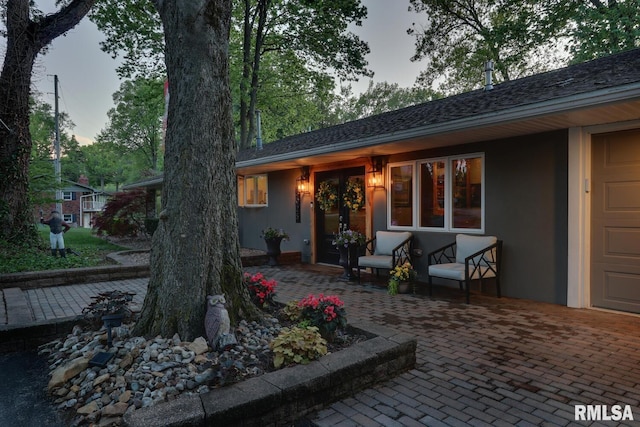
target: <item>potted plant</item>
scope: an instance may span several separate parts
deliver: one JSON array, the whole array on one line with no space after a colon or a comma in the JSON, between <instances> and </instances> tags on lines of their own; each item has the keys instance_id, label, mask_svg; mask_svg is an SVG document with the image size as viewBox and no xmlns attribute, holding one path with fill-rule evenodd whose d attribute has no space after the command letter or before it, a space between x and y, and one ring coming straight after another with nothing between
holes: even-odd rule
<instances>
[{"instance_id":1,"label":"potted plant","mask_svg":"<svg viewBox=\"0 0 640 427\"><path fill-rule=\"evenodd\" d=\"M289 236L283 229L277 229L270 227L268 227L262 231L262 238L264 239L267 246L267 254L269 258L269 265L273 266L277 265L277 258L281 253L280 246L281 240L288 240Z\"/></svg>"},{"instance_id":2,"label":"potted plant","mask_svg":"<svg viewBox=\"0 0 640 427\"><path fill-rule=\"evenodd\" d=\"M358 250L359 246L364 244L366 240L366 236L358 231L348 229L344 229L335 234L332 243L338 250L340 255L339 264L344 268L344 272L342 279L350 280L354 279L352 268L357 266Z\"/></svg>"},{"instance_id":3,"label":"potted plant","mask_svg":"<svg viewBox=\"0 0 640 427\"><path fill-rule=\"evenodd\" d=\"M391 270L387 288L390 295L395 295L399 293L408 293L417 274L413 267L409 262L405 262L402 266L397 266Z\"/></svg>"}]
</instances>

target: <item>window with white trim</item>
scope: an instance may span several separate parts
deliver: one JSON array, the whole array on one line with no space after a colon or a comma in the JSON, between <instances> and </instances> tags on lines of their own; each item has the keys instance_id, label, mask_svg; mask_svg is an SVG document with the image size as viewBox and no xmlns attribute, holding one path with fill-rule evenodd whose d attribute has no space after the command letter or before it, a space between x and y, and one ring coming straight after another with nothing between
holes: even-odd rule
<instances>
[{"instance_id":1,"label":"window with white trim","mask_svg":"<svg viewBox=\"0 0 640 427\"><path fill-rule=\"evenodd\" d=\"M430 159L423 159L412 162L389 164L388 216L390 229L412 229L430 231L459 232L484 232L484 156L483 152L464 155Z\"/></svg>"},{"instance_id":2,"label":"window with white trim","mask_svg":"<svg viewBox=\"0 0 640 427\"><path fill-rule=\"evenodd\" d=\"M65 201L69 201L73 200L73 192L69 191L63 191L63 200Z\"/></svg>"},{"instance_id":3,"label":"window with white trim","mask_svg":"<svg viewBox=\"0 0 640 427\"><path fill-rule=\"evenodd\" d=\"M268 182L266 174L262 174L258 175L250 175L238 177L238 200L239 206L250 207L263 207L268 206Z\"/></svg>"}]
</instances>

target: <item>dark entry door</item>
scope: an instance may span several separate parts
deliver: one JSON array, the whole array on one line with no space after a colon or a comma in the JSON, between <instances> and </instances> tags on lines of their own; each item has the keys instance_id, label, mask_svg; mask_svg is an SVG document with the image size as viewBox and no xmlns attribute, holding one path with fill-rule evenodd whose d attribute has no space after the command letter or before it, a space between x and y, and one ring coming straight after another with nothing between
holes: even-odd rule
<instances>
[{"instance_id":1,"label":"dark entry door","mask_svg":"<svg viewBox=\"0 0 640 427\"><path fill-rule=\"evenodd\" d=\"M359 182L366 191L365 180L365 172L364 167L352 168L315 173L315 181L316 192L322 183L328 184L337 193L337 201L334 205L323 210L316 197L314 205L316 218L316 244L317 262L332 264L338 264L339 254L336 248L331 244L342 223L349 228L366 234L366 203L361 209L354 211L346 207L343 198L348 181Z\"/></svg>"},{"instance_id":2,"label":"dark entry door","mask_svg":"<svg viewBox=\"0 0 640 427\"><path fill-rule=\"evenodd\" d=\"M640 313L640 130L595 135L592 139L592 197L591 298L593 306L636 313Z\"/></svg>"}]
</instances>

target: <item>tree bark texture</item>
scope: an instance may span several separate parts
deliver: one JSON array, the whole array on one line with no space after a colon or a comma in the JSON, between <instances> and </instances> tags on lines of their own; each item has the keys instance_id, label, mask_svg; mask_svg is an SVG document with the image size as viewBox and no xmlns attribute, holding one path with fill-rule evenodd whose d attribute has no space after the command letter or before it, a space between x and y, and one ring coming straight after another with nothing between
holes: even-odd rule
<instances>
[{"instance_id":1,"label":"tree bark texture","mask_svg":"<svg viewBox=\"0 0 640 427\"><path fill-rule=\"evenodd\" d=\"M233 131L228 62L228 42L231 12L231 0L193 0L181 2L156 0L156 4L164 26L166 47L165 58L171 95L168 110L162 207L158 228L153 236L151 256L151 276L142 312L134 334L171 336L177 332L184 341L204 335L204 322L206 310L206 296L224 293L232 323L241 318L255 318L259 316L257 308L251 303L247 289L243 286L238 233L235 166L236 147Z\"/></svg>"},{"instance_id":2,"label":"tree bark texture","mask_svg":"<svg viewBox=\"0 0 640 427\"><path fill-rule=\"evenodd\" d=\"M36 20L30 20L30 0L7 0L6 7L7 46L0 80L0 221L3 225L0 229L0 239L15 244L31 242L35 237L34 219L32 214L28 196L29 180L29 162L32 144L29 128L29 102L31 79L34 61L41 50L57 37L63 34L78 24L91 8L96 0L74 0L55 14L47 15Z\"/></svg>"}]
</instances>

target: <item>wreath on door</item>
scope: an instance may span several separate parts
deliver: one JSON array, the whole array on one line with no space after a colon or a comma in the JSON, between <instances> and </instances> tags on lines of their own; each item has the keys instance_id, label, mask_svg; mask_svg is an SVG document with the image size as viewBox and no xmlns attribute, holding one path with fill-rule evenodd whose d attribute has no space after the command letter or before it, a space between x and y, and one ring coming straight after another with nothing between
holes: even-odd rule
<instances>
[{"instance_id":1,"label":"wreath on door","mask_svg":"<svg viewBox=\"0 0 640 427\"><path fill-rule=\"evenodd\" d=\"M347 181L345 191L343 195L343 201L345 206L349 209L355 212L365 207L365 192L363 182L359 179L349 179Z\"/></svg>"},{"instance_id":2,"label":"wreath on door","mask_svg":"<svg viewBox=\"0 0 640 427\"><path fill-rule=\"evenodd\" d=\"M318 189L315 196L318 204L319 208L324 211L330 209L336 205L338 200L337 190L335 186L329 181L322 181L319 185Z\"/></svg>"}]
</instances>

